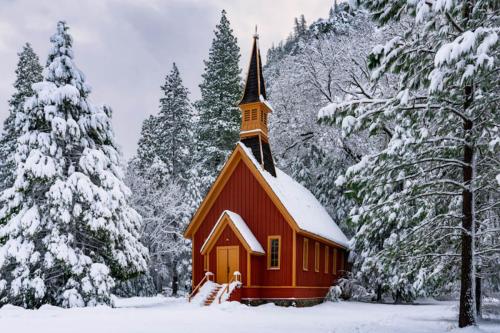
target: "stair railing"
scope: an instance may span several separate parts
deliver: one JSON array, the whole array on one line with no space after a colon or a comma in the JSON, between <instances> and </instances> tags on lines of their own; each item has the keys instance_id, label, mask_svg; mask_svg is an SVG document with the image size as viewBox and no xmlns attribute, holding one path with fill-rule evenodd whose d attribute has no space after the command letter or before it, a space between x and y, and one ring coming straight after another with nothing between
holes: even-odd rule
<instances>
[{"instance_id":1,"label":"stair railing","mask_svg":"<svg viewBox=\"0 0 500 333\"><path fill-rule=\"evenodd\" d=\"M192 301L191 300L199 289L205 282L210 281L210 277L214 275L212 272L206 272L203 278L193 290L189 296L188 298L188 302Z\"/></svg>"},{"instance_id":2,"label":"stair railing","mask_svg":"<svg viewBox=\"0 0 500 333\"><path fill-rule=\"evenodd\" d=\"M229 293L229 288L232 282L240 282L241 284L241 273L237 271L235 271L232 278L231 279L224 288L220 295L218 299L218 303L220 304L222 299L222 297L225 293Z\"/></svg>"}]
</instances>

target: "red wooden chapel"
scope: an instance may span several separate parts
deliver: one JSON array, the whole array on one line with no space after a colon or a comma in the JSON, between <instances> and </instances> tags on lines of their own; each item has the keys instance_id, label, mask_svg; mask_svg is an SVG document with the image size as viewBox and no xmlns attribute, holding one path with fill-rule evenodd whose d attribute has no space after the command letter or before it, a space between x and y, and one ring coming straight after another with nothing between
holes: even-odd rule
<instances>
[{"instance_id":1,"label":"red wooden chapel","mask_svg":"<svg viewBox=\"0 0 500 333\"><path fill-rule=\"evenodd\" d=\"M243 96L239 104L242 114L240 140L193 217L183 236L192 240L192 285L195 290L210 278L219 289L234 280L242 281L238 289L230 298L255 303L266 301L282 302L299 301L321 301L343 271L346 263L347 238L318 201L309 191L275 166L268 138L268 116L273 110L267 101L257 34L253 42L253 47Z\"/></svg>"}]
</instances>

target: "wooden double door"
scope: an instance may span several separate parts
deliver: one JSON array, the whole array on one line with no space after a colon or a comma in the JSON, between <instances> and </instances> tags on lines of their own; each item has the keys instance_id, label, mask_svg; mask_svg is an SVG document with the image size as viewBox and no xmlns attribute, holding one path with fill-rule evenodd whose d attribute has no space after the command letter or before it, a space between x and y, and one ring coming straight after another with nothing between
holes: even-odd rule
<instances>
[{"instance_id":1,"label":"wooden double door","mask_svg":"<svg viewBox=\"0 0 500 333\"><path fill-rule=\"evenodd\" d=\"M235 271L239 271L239 246L217 246L216 249L217 265L216 278L216 282L220 284L227 283L231 280Z\"/></svg>"}]
</instances>

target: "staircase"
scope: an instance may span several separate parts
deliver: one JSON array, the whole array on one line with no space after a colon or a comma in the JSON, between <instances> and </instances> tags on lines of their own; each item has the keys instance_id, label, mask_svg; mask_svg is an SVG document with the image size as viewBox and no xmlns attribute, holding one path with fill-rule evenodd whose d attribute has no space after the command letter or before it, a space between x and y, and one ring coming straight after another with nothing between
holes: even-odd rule
<instances>
[{"instance_id":1,"label":"staircase","mask_svg":"<svg viewBox=\"0 0 500 333\"><path fill-rule=\"evenodd\" d=\"M218 295L223 286L216 284L213 289L208 295L203 304L206 306L210 306L214 301Z\"/></svg>"},{"instance_id":2,"label":"staircase","mask_svg":"<svg viewBox=\"0 0 500 333\"><path fill-rule=\"evenodd\" d=\"M233 278L228 282L230 283L219 284L212 281L213 273L207 272L204 278L197 285L189 296L188 301L207 306L214 304L219 304L226 301L241 301L241 275L239 272L235 272Z\"/></svg>"}]
</instances>

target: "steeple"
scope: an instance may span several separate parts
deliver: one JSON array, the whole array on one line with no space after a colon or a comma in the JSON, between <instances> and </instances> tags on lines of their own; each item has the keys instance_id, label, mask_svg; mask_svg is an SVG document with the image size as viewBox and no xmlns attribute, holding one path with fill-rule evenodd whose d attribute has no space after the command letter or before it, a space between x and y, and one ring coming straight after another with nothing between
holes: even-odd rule
<instances>
[{"instance_id":1,"label":"steeple","mask_svg":"<svg viewBox=\"0 0 500 333\"><path fill-rule=\"evenodd\" d=\"M272 110L266 99L266 92L264 78L262 72L262 65L258 41L259 37L256 31L254 37L251 55L243 96L239 104L240 109L242 113L242 120L240 132L240 141L252 150L255 157L262 167L274 176L276 175L274 163L269 144L268 133L268 115Z\"/></svg>"},{"instance_id":2,"label":"steeple","mask_svg":"<svg viewBox=\"0 0 500 333\"><path fill-rule=\"evenodd\" d=\"M266 93L264 79L262 73L262 65L259 47L258 46L258 41L259 37L257 33L255 33L253 43L252 51L248 70L244 93L242 98L239 104L241 105L249 103L260 102L260 95L265 99L266 97Z\"/></svg>"}]
</instances>

